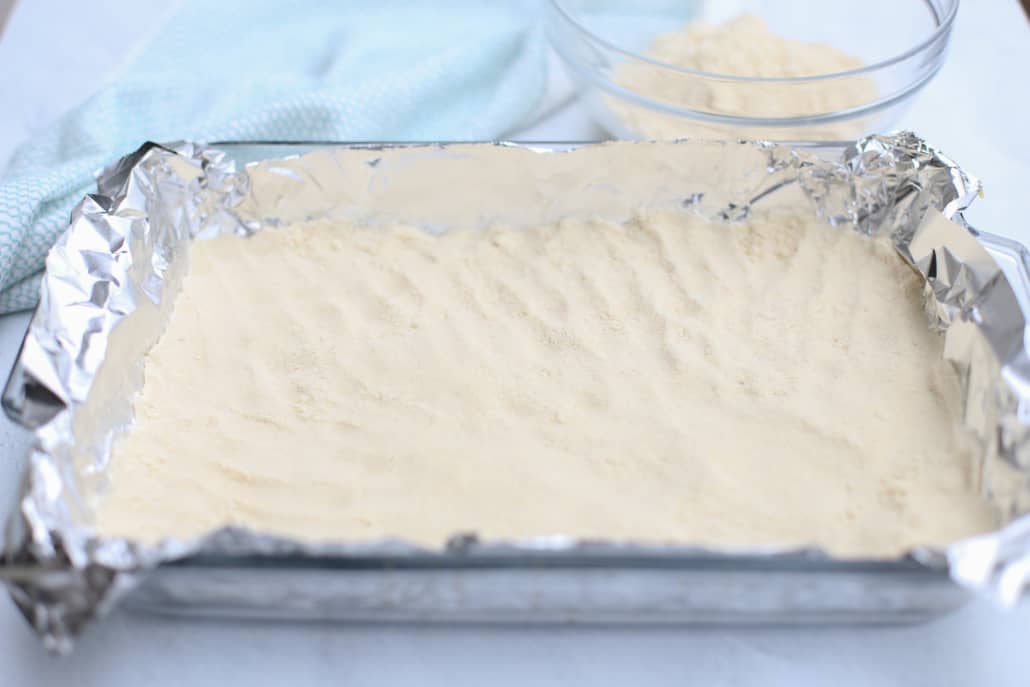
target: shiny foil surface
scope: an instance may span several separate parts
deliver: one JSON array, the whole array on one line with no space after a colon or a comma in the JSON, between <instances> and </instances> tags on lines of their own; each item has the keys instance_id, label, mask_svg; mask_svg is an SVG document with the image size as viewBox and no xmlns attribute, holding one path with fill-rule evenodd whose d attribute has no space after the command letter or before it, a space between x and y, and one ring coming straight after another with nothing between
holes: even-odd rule
<instances>
[{"instance_id":1,"label":"shiny foil surface","mask_svg":"<svg viewBox=\"0 0 1030 687\"><path fill-rule=\"evenodd\" d=\"M555 536L514 542L486 542L459 532L442 551L428 551L399 541L318 543L285 539L229 526L196 541L167 540L156 546L98 536L89 525L90 498L102 492L112 440L131 423L131 399L142 383L142 358L162 332L188 261L189 240L225 232L247 233L317 215L320 209L346 202L355 177L343 163L342 149L372 175L390 144L329 148L239 169L220 149L184 143L163 146L148 144L100 173L97 193L86 197L73 211L69 228L50 252L40 301L2 400L9 416L35 433L18 506L10 515L0 574L20 609L50 649L67 652L80 629L170 562L211 555L245 564L257 555L309 560L385 557L395 561L463 561L473 557L512 568L543 555L560 555L565 562L646 560L680 565L703 559L740 573L772 561L818 577L835 562L823 552L767 550L716 552L681 546L642 546L629 542L587 542ZM945 352L963 381L964 423L983 449L978 481L984 494L1007 521L1000 530L959 542L942 551L917 549L904 559L904 565L948 574L960 586L985 593L1007 606L1016 603L1030 582L1030 515L1030 447L1030 372L1021 295L985 247L1006 241L971 229L960 214L979 193L980 183L914 134L870 137L830 157L805 149L750 142L619 143L699 170L697 186L666 189L684 206L728 222L745 217L754 203L802 203L832 224L869 233L887 232L903 258L924 276L928 322L946 336ZM269 605L265 591L242 582L231 590L235 604ZM475 174L476 150L497 150L495 143L464 146L449 161ZM283 613L306 602L301 584L277 603ZM409 148L423 152L419 162L432 170L432 152L450 149L443 144ZM569 155L547 147L500 144L522 155L525 147L544 156ZM158 587L168 604L185 601L181 587ZM762 590L763 598L790 611L792 601ZM634 183L648 183L647 173L634 169ZM853 593L828 586L825 595ZM500 588L482 592L485 596L509 593ZM585 145L597 155L604 146Z\"/></svg>"}]
</instances>

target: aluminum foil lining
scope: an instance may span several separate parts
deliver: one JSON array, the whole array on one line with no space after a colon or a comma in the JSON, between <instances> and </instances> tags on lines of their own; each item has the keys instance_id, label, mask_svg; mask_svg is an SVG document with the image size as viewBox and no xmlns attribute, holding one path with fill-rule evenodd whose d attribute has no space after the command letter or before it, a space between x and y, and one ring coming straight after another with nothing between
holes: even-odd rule
<instances>
[{"instance_id":1,"label":"aluminum foil lining","mask_svg":"<svg viewBox=\"0 0 1030 687\"><path fill-rule=\"evenodd\" d=\"M5 577L14 600L49 648L65 652L85 623L102 614L154 566L200 553L228 555L286 554L312 557L379 554L420 556L434 553L399 541L312 544L230 527L194 541L167 540L155 546L97 536L88 525L88 495L102 482L113 436L131 421L130 392L142 386L141 358L163 329L186 261L185 248L192 237L228 232L248 233L276 223L305 218L305 205L341 192L324 175L346 177L330 151L239 170L217 149L182 142L164 147L149 143L100 173L97 193L86 197L73 211L70 226L49 254L41 299L3 397L6 412L35 433L18 505L9 518L0 580ZM980 183L913 134L865 138L831 161L794 149L761 143L618 144L675 147L682 160L733 160L753 166L741 177L748 185L720 195L707 187L677 189L683 204L730 222L747 215L752 205L776 196L811 202L815 212L833 224L889 234L903 257L924 276L930 325L944 332L947 356L960 372L965 405L963 421L982 446L981 488L1009 522L1002 529L951 545L946 551L915 550L908 557L932 568L945 567L955 582L1013 605L1030 583L1030 514L1030 428L1030 368L1025 339L1026 320L1010 283L960 214L979 193ZM680 555L698 552L686 547L641 547L625 542L585 542L560 536L494 544L456 534L446 553L504 555L559 551L573 556L641 552ZM823 552L749 551L748 556L829 557ZM364 164L375 167L374 148ZM105 360L140 362L105 365Z\"/></svg>"}]
</instances>

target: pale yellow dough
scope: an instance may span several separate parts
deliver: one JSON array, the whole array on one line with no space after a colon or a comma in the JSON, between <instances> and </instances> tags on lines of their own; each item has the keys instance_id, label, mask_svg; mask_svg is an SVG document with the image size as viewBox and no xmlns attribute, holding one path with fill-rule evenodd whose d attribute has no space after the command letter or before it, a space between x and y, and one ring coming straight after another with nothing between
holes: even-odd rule
<instances>
[{"instance_id":1,"label":"pale yellow dough","mask_svg":"<svg viewBox=\"0 0 1030 687\"><path fill-rule=\"evenodd\" d=\"M389 535L438 546L455 533L473 531L490 538L561 534L702 544L723 547L820 545L842 555L894 555L914 545L941 544L994 526L994 517L972 484L973 461L958 434L958 382L941 361L942 339L926 327L918 278L886 244L787 214L735 226L710 223L683 212L650 210L623 224L581 218L531 229L453 230L438 237L404 226L365 228L322 222L197 242L169 327L145 361L145 386L135 403L136 423L114 448L111 491L96 504L100 531L152 541L166 536L191 537L228 523L312 539L366 539Z\"/></svg>"}]
</instances>

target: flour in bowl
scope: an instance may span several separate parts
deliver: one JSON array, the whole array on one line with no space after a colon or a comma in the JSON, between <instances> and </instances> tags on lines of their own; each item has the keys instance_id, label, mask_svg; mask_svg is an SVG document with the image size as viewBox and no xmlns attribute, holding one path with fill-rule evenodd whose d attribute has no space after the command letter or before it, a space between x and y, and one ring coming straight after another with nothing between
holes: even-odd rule
<instances>
[{"instance_id":1,"label":"flour in bowl","mask_svg":"<svg viewBox=\"0 0 1030 687\"><path fill-rule=\"evenodd\" d=\"M787 86L780 82L718 80L710 75L767 79L812 77L862 69L864 62L830 45L787 39L772 32L761 18L746 14L718 26L694 21L682 29L658 35L647 50L648 57L673 66L707 74L701 77L633 59L616 66L613 81L631 92L676 107L713 114L776 119L827 114L855 108L876 100L878 88L869 76L860 74L844 78L798 82ZM688 137L713 138L789 138L793 140L846 140L862 135L865 122L854 120L794 126L777 131L755 125L733 127L633 105L609 96L608 105L629 129L646 138L665 139Z\"/></svg>"}]
</instances>

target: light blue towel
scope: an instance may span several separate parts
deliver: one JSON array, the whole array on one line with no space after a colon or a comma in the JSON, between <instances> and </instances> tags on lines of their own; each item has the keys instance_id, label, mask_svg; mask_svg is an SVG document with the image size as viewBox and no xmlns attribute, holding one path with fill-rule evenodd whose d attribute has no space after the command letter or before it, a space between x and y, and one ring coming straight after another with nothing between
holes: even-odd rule
<instances>
[{"instance_id":1,"label":"light blue towel","mask_svg":"<svg viewBox=\"0 0 1030 687\"><path fill-rule=\"evenodd\" d=\"M50 245L66 226L72 206L93 188L93 174L99 168L147 140L377 140L491 139L520 125L541 101L546 85L546 62L536 0L333 0L319 1L257 0L187 0L121 77L17 150L0 182L0 314L28 308L36 304L40 269Z\"/></svg>"}]
</instances>

